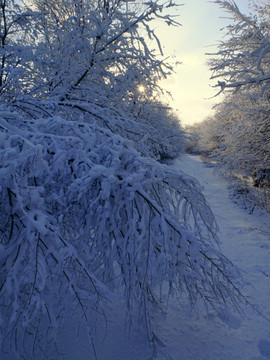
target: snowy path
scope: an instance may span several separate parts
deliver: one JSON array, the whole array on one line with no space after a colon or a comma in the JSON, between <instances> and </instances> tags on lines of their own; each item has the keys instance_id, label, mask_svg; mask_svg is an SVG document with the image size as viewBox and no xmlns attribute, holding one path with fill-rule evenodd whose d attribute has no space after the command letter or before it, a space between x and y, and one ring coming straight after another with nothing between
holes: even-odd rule
<instances>
[{"instance_id":1,"label":"snowy path","mask_svg":"<svg viewBox=\"0 0 270 360\"><path fill-rule=\"evenodd\" d=\"M175 167L197 178L204 188L203 192L215 215L220 229L219 236L222 242L221 251L240 268L246 272L246 279L250 282L251 286L245 290L248 296L252 297L251 301L259 305L261 311L270 319L270 215L249 214L233 203L229 198L226 181L221 179L216 173L214 168L203 164L198 157L190 156L184 156L175 162ZM209 321L202 317L196 316L192 318L179 316L179 320L176 320L176 313L171 309L169 316L175 327L175 331L170 331L170 319L166 321L169 342L172 335L171 356L177 360L189 360L259 360L270 359L270 324L249 308L244 319L234 313L230 317L230 328L220 318L214 317Z\"/></svg>"}]
</instances>

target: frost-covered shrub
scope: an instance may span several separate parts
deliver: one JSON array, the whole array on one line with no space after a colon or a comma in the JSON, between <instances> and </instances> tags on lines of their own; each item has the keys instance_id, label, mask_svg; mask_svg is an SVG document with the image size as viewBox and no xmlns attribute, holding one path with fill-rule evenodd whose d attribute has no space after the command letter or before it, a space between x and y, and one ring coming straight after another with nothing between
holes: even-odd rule
<instances>
[{"instance_id":1,"label":"frost-covered shrub","mask_svg":"<svg viewBox=\"0 0 270 360\"><path fill-rule=\"evenodd\" d=\"M142 325L154 345L156 336L151 324L150 303L162 307L162 296L187 293L192 304L199 298L212 307L219 308L242 297L233 280L234 272L229 261L210 244L215 237L215 222L196 181L182 173L178 173L148 157L143 157L119 136L86 120L68 121L59 116L30 120L13 112L1 112L0 119L0 225L1 231L0 244L0 285L2 356L25 354L26 358L53 358L57 347L57 335L71 308L79 312L78 323L83 319L88 332L89 341L95 350L93 338L95 320L103 314L105 318L111 294L118 294L126 304L126 310L132 317L132 309L136 309L136 321Z\"/></svg>"}]
</instances>

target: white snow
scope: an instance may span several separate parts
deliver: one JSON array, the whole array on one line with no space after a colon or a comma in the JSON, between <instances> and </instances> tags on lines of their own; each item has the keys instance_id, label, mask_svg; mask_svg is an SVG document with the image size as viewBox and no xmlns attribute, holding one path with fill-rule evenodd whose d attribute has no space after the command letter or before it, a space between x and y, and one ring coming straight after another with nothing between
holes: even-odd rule
<instances>
[{"instance_id":1,"label":"white snow","mask_svg":"<svg viewBox=\"0 0 270 360\"><path fill-rule=\"evenodd\" d=\"M218 314L214 312L207 316L202 305L198 305L197 309L194 313L186 311L186 307L177 300L170 304L166 315L156 315L154 322L159 331L160 339L165 345L163 354L159 354L155 359L194 360L261 360L270 359L270 322L251 308L243 308L245 316L229 311L227 315L222 313ZM187 173L197 178L203 187L203 192L215 215L220 229L221 251L239 267L243 270L243 275L250 284L243 289L251 302L257 305L260 312L270 319L270 218L269 214L254 213L250 214L231 201L227 188L228 183L218 175L215 168L203 163L197 156L185 155L175 161L174 167ZM121 310L121 306L116 304L115 312L109 320L106 338L104 342L96 341L98 358L102 360L149 360L151 352L143 335L133 335L129 338L127 329L123 327L124 319ZM79 347L75 350L71 343L70 357L64 357L71 360L76 359L84 360L89 359L89 355L84 354L78 355Z\"/></svg>"},{"instance_id":2,"label":"white snow","mask_svg":"<svg viewBox=\"0 0 270 360\"><path fill-rule=\"evenodd\" d=\"M269 214L254 213L250 214L231 201L227 188L228 183L218 175L215 167L211 167L201 162L199 157L186 155L175 161L175 167L197 178L203 187L203 193L216 217L220 231L219 236L221 243L221 251L237 266L243 270L243 275L250 284L244 290L252 303L256 304L261 312L270 320L270 218ZM171 347L171 354L173 358L177 359L240 360L257 360L270 359L270 322L248 307L245 311L245 318L237 314L228 314L228 325L224 322L222 314L208 321L202 316L195 316L191 318L182 314L178 314L179 322L173 321L176 317L176 312L170 311L169 317L166 322L167 331L170 332L170 316L173 323L171 328L175 328L172 335L175 340Z\"/></svg>"}]
</instances>

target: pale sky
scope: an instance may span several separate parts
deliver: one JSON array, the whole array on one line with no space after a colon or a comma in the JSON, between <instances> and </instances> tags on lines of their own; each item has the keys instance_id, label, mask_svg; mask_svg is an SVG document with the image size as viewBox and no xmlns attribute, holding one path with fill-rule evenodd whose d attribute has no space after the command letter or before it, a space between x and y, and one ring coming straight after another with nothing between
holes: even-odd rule
<instances>
[{"instance_id":1,"label":"pale sky","mask_svg":"<svg viewBox=\"0 0 270 360\"><path fill-rule=\"evenodd\" d=\"M207 52L215 52L215 45L223 38L224 34L221 30L229 21L223 18L228 16L220 6L208 0L185 0L185 5L178 8L179 17L179 21L183 26L175 28L165 25L158 25L157 32L163 46L165 56L175 56L175 59L183 63L175 68L176 73L169 79L163 82L162 86L166 89L171 92L174 100L169 104L177 110L183 125L199 122L212 113L212 107L216 103L222 100L219 96L211 99L218 91L210 86L215 84L209 80L211 73L206 64L208 57L204 54ZM248 12L248 0L234 0L242 12ZM182 4L181 0L176 0L177 3Z\"/></svg>"}]
</instances>

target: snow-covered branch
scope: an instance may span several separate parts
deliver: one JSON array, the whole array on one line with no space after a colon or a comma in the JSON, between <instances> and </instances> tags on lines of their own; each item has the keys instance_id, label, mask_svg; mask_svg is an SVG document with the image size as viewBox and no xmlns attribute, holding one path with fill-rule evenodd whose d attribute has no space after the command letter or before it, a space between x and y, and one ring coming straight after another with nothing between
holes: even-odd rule
<instances>
[{"instance_id":1,"label":"snow-covered branch","mask_svg":"<svg viewBox=\"0 0 270 360\"><path fill-rule=\"evenodd\" d=\"M252 86L265 83L265 88L268 88L270 55L269 22L269 18L267 18L269 11L269 5L265 4L255 7L255 15L247 16L241 13L234 1L216 1L216 3L223 7L231 16L234 23L227 26L227 39L219 44L219 51L215 54L207 54L213 56L209 62L210 68L213 72L212 79L219 78L222 80L216 85L221 87L221 91L228 89Z\"/></svg>"},{"instance_id":2,"label":"snow-covered branch","mask_svg":"<svg viewBox=\"0 0 270 360\"><path fill-rule=\"evenodd\" d=\"M1 148L0 155L1 201L1 265L2 271L0 287L2 314L5 323L3 348L6 352L15 350L21 352L26 342L33 345L34 354L39 354L43 345L41 339L45 323L47 341L60 325L62 311L70 311L77 303L84 318L91 339L93 330L89 323L102 314L106 317L106 304L113 292L123 293L129 309L140 308L138 321L143 321L148 302L159 301L157 289L166 284L174 292L188 292L191 301L201 298L215 307L216 301L231 297L236 301L239 297L232 284L230 269L231 265L210 243L215 237L215 223L212 213L201 194L197 183L187 176L173 171L149 158L143 157L119 136L87 121L67 121L59 117L32 120L22 119L19 114L3 112L1 116ZM30 328L39 328L40 321L43 325L38 331L36 337L32 337ZM151 334L151 322L146 325Z\"/></svg>"}]
</instances>

